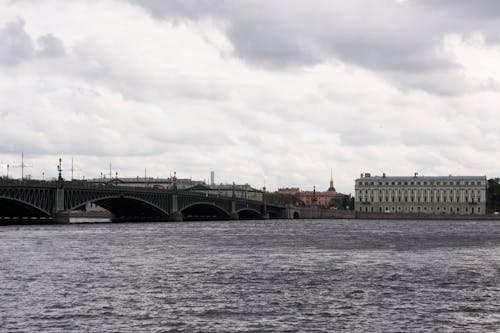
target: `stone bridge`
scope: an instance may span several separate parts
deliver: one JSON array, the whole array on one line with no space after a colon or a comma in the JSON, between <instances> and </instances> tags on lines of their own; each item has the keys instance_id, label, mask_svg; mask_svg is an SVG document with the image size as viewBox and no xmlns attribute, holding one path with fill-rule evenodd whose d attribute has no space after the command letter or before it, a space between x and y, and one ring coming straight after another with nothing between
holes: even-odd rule
<instances>
[{"instance_id":1,"label":"stone bridge","mask_svg":"<svg viewBox=\"0 0 500 333\"><path fill-rule=\"evenodd\" d=\"M284 217L285 211L283 207L268 205L264 202L232 197L227 197L202 194L190 191L170 190L132 187L96 186L83 182L75 182L5 181L0 183L0 222L15 220L43 221L43 220L61 223L69 222L70 211L82 209L88 204L92 203L102 207L111 212L113 221L164 221L205 220L256 219L279 218Z\"/></svg>"}]
</instances>

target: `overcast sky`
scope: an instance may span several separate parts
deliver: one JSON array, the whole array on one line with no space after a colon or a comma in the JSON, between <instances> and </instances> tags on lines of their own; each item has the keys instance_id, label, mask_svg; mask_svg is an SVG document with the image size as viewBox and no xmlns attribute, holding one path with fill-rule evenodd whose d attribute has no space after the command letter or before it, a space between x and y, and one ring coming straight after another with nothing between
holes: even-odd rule
<instances>
[{"instance_id":1,"label":"overcast sky","mask_svg":"<svg viewBox=\"0 0 500 333\"><path fill-rule=\"evenodd\" d=\"M111 167L122 176L142 176L165 177L175 170L180 178L207 179L214 169L217 182L249 183L258 188L266 185L270 190L285 186L326 190L332 168L337 190L348 193L353 191L353 181L362 172L392 175L477 175L500 177L500 3L495 0L344 0L273 1L173 0L116 1L0 0L0 173L6 175L6 165L19 165L24 151L28 173L37 178L55 176L58 157L62 157L64 170L69 170L73 156L78 177L94 178ZM20 178L20 168L10 168L10 174Z\"/></svg>"}]
</instances>

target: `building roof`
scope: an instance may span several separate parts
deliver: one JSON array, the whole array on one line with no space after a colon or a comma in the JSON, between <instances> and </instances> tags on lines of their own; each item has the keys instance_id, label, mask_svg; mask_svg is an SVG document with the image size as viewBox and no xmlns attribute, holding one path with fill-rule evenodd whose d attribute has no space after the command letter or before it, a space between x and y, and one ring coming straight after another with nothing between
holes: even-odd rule
<instances>
[{"instance_id":1,"label":"building roof","mask_svg":"<svg viewBox=\"0 0 500 333\"><path fill-rule=\"evenodd\" d=\"M223 184L215 185L217 184L212 185L202 184L198 184L189 188L191 190L230 190L234 189L240 191L244 190L249 191L259 191L260 193L260 190L254 188L249 185L241 185Z\"/></svg>"},{"instance_id":2,"label":"building roof","mask_svg":"<svg viewBox=\"0 0 500 333\"><path fill-rule=\"evenodd\" d=\"M356 179L356 181L447 181L468 180L486 180L486 176L454 176L450 175L448 176L366 176Z\"/></svg>"}]
</instances>

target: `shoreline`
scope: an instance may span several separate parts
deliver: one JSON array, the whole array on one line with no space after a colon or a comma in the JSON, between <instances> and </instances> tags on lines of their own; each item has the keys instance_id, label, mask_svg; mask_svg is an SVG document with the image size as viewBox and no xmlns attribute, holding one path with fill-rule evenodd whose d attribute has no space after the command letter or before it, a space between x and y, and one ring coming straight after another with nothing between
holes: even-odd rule
<instances>
[{"instance_id":1,"label":"shoreline","mask_svg":"<svg viewBox=\"0 0 500 333\"><path fill-rule=\"evenodd\" d=\"M355 212L354 219L369 220L377 219L380 220L500 220L500 215L487 214L479 215L468 215L446 214L408 214L386 213L377 213Z\"/></svg>"},{"instance_id":2,"label":"shoreline","mask_svg":"<svg viewBox=\"0 0 500 333\"><path fill-rule=\"evenodd\" d=\"M341 217L327 217L307 218L291 219L283 218L274 220L293 220L297 221L304 220L387 220L408 220L423 221L427 220L466 221L500 221L500 216L496 215L429 215L407 214L361 213L357 212L350 217L345 216ZM25 218L17 219L0 219L0 226L10 226L15 225L19 226L54 225L81 224L90 223L125 223L136 222L138 223L145 222L168 223L172 221L113 221L107 217L100 214L92 214L92 216L84 216L84 214L78 214L78 216L71 216L70 222L64 223L59 223L55 222L51 219L29 219ZM206 222L215 222L221 220L207 220ZM187 223L193 221L183 221Z\"/></svg>"}]
</instances>

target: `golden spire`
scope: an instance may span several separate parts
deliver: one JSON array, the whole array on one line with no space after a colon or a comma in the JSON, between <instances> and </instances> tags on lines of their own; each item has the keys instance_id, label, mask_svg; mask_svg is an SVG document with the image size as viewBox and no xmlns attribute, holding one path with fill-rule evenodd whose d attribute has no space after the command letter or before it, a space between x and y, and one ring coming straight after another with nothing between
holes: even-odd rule
<instances>
[{"instance_id":1,"label":"golden spire","mask_svg":"<svg viewBox=\"0 0 500 333\"><path fill-rule=\"evenodd\" d=\"M333 172L331 168L330 186L328 190L330 192L335 192L335 189L333 184L334 184L333 176Z\"/></svg>"}]
</instances>

